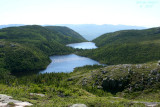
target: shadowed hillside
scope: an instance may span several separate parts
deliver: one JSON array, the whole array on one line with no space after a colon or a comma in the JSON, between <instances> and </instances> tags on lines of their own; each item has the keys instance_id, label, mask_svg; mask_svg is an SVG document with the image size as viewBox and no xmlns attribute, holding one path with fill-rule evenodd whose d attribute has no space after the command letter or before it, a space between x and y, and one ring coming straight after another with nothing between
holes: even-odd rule
<instances>
[{"instance_id":1,"label":"shadowed hillside","mask_svg":"<svg viewBox=\"0 0 160 107\"><path fill-rule=\"evenodd\" d=\"M36 70L43 69L49 64L50 60L48 56L52 55L56 55L67 54L72 52L74 51L70 48L65 46L68 42L69 43L80 41L84 41L72 36L72 34L66 36L66 35L59 33L58 33L61 27L59 27L59 30L54 32L44 27L36 25L32 25L34 26L29 26L13 27L5 28L0 30L0 53L1 57L0 58L1 68L6 69L10 71L16 72L21 71L23 72L28 71L32 71ZM65 33L67 30L63 31L64 28L62 26L62 31ZM78 34L77 37L79 36Z\"/></svg>"}]
</instances>

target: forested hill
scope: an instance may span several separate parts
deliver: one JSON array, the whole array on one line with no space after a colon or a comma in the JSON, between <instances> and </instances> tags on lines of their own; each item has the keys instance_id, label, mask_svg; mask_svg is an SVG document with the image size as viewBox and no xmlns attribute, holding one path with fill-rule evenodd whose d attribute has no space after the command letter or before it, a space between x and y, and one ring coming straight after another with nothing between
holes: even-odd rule
<instances>
[{"instance_id":1,"label":"forested hill","mask_svg":"<svg viewBox=\"0 0 160 107\"><path fill-rule=\"evenodd\" d=\"M1 29L0 30L0 71L5 71L5 70L14 72L17 71L24 71L22 72L28 71L32 71L40 69L44 69L49 63L50 61L48 56L53 55L67 54L72 52L74 51L70 48L65 46L68 42L69 43L80 41L83 41L78 39L76 40L78 41L73 41L76 39L69 36L64 35L57 33L55 33L44 27L36 25L33 25L31 26L12 27Z\"/></svg>"},{"instance_id":2,"label":"forested hill","mask_svg":"<svg viewBox=\"0 0 160 107\"><path fill-rule=\"evenodd\" d=\"M71 29L67 27L61 26L46 26L44 27L56 33L57 32L62 35L71 36L69 37L75 38L75 41L78 41L79 39L79 42L83 41L86 41L84 37L83 37L78 33ZM81 41L80 41L80 40L81 40Z\"/></svg>"},{"instance_id":3,"label":"forested hill","mask_svg":"<svg viewBox=\"0 0 160 107\"><path fill-rule=\"evenodd\" d=\"M104 46L114 44L123 44L128 43L126 44L131 43L138 43L153 42L154 44L154 41L158 41L156 40L160 38L160 27L156 27L158 28L154 28L143 30L125 30L119 31L112 33L107 33L93 40L93 42L95 42L97 46L101 47Z\"/></svg>"},{"instance_id":4,"label":"forested hill","mask_svg":"<svg viewBox=\"0 0 160 107\"><path fill-rule=\"evenodd\" d=\"M87 56L107 64L115 64L134 63L143 63L145 62L159 60L160 58L160 29L158 26L157 28L153 28L144 30L127 30L119 31L112 33L108 33L101 36L93 40L99 48L94 50L90 50L82 53L82 55Z\"/></svg>"}]
</instances>

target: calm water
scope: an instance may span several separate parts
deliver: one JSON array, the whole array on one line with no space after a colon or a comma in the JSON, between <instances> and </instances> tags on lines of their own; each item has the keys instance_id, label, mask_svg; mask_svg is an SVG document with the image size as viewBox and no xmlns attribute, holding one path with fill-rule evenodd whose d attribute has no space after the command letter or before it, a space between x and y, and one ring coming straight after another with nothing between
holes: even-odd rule
<instances>
[{"instance_id":1,"label":"calm water","mask_svg":"<svg viewBox=\"0 0 160 107\"><path fill-rule=\"evenodd\" d=\"M73 71L75 67L79 67L87 65L101 64L100 63L96 61L89 58L83 57L73 54L70 54L68 55L52 56L50 58L52 61L45 70L41 71L41 73L44 73L49 72L47 73L54 72L71 72Z\"/></svg>"},{"instance_id":2,"label":"calm water","mask_svg":"<svg viewBox=\"0 0 160 107\"><path fill-rule=\"evenodd\" d=\"M80 43L75 43L66 45L74 48L83 49L94 49L98 47L94 44L96 43L90 42L82 42Z\"/></svg>"},{"instance_id":3,"label":"calm water","mask_svg":"<svg viewBox=\"0 0 160 107\"><path fill-rule=\"evenodd\" d=\"M52 61L45 70L41 71L41 73L44 73L49 72L47 73L54 72L71 72L75 69L73 68L80 67L87 65L91 65L100 64L100 63L96 61L89 58L80 56L74 54L70 54L68 55L61 55L51 56L50 58ZM90 49L98 48L94 45L96 44L92 42L83 42L81 43L76 43L66 45L74 48Z\"/></svg>"}]
</instances>

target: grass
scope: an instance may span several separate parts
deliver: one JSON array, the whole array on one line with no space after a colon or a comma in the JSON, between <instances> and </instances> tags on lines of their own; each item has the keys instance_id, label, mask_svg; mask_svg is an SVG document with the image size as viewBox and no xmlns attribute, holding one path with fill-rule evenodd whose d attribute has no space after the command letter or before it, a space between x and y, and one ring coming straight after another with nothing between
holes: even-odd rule
<instances>
[{"instance_id":1,"label":"grass","mask_svg":"<svg viewBox=\"0 0 160 107\"><path fill-rule=\"evenodd\" d=\"M130 105L132 105L132 107L136 107L137 106L141 107L145 107L144 104L132 104L132 102L126 99L121 98L105 97L99 97L85 91L86 90L80 89L76 89L79 91L81 91L79 95L77 97L76 95L65 97L60 97L56 95L53 95L52 97L52 93L48 91L48 92L45 93L45 97L42 97L34 95L30 95L30 89L25 86L13 87L9 87L5 85L0 85L0 93L9 95L13 96L14 99L18 100L27 101L35 105L32 106L35 107L67 107L73 104L85 104L89 107L126 107Z\"/></svg>"},{"instance_id":2,"label":"grass","mask_svg":"<svg viewBox=\"0 0 160 107\"><path fill-rule=\"evenodd\" d=\"M35 74L27 76L21 77L15 77L10 81L6 84L5 82L0 84L0 94L6 94L12 96L15 100L27 101L33 104L33 107L67 107L73 104L80 103L85 104L89 107L145 107L145 104L141 104L142 101L147 102L160 102L160 92L158 87L153 84L150 88L146 88L143 90L134 90L135 83L139 85L142 74L144 74L146 79L149 79L148 74L150 74L150 71L157 68L157 62L150 62L143 64L132 64L104 66L100 66L98 65L81 67L77 68L71 73L57 73L43 74L35 75ZM131 82L133 88L132 92L128 90L128 86L125 87L124 90L113 93L104 89L98 89L97 87L102 85L103 81L106 77L108 78L112 78L113 80L117 80L121 79L121 81L127 77L128 77L130 69L133 72ZM30 95L30 93L38 93L46 95L42 97L36 95ZM155 78L155 75L151 75L151 77ZM84 85L84 79L87 82ZM142 86L144 84L140 84ZM139 103L135 102L138 101Z\"/></svg>"}]
</instances>

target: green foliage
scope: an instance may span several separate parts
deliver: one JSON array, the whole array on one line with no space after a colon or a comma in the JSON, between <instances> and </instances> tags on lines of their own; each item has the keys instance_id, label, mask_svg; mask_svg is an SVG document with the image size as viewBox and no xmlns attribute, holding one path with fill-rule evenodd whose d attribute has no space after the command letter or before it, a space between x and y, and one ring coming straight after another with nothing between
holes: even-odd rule
<instances>
[{"instance_id":1,"label":"green foliage","mask_svg":"<svg viewBox=\"0 0 160 107\"><path fill-rule=\"evenodd\" d=\"M85 104L89 107L129 107L127 106L135 107L139 106L144 107L144 104L135 103L131 100L127 100L122 98L112 96L116 95L130 99L150 101L159 101L160 77L159 78L160 70L156 63L150 63L134 65L135 64L105 66L99 65L87 66L75 68L73 73L56 73L34 74L33 70L34 71L38 71L39 69L43 69L48 65L50 61L48 56L53 55L57 55L70 53L76 51L80 54L85 55L100 61L107 64L130 63L139 63L157 60L160 58L159 53L160 53L159 46L159 29L157 28L139 31L136 30L132 31L121 31L113 33L108 34L94 40L100 48L92 50L74 50L70 48L65 46L66 43L73 42L77 34L72 37L71 33L75 32L66 33L67 30L61 30L59 26L52 29L52 27L47 28L39 26L25 26L19 27L7 28L0 30L0 93L10 95L17 99L24 101L28 101L34 104L34 106L60 107L69 106L76 103L81 103ZM29 93L40 93L46 95L43 97L36 95L32 95ZM17 74L13 77L12 73ZM22 77L23 72L26 75ZM109 92L114 92L114 95L113 95ZM31 71L31 74L28 72Z\"/></svg>"},{"instance_id":2,"label":"green foliage","mask_svg":"<svg viewBox=\"0 0 160 107\"><path fill-rule=\"evenodd\" d=\"M131 84L132 90L128 91L129 85L127 84L124 90L119 91L119 96L123 96L129 99L135 99L145 101L159 101L159 94L158 88L159 90L159 85L154 85L159 82L155 79L160 72L158 70L150 73L150 70L154 69L158 66L154 64L147 64L141 65L141 68L137 68L136 69L137 65L127 65L103 66L96 65L92 66L88 66L76 68L74 72L70 73L55 73L35 74L17 77L10 75L10 73L6 74L6 72L1 72L1 76L0 81L0 93L10 95L17 99L24 101L28 101L34 104L34 106L61 106L59 107L68 106L77 103L83 103L90 107L96 106L95 107L101 106L112 107L118 106L116 107L138 106L143 107L144 104L135 103L131 100L127 100L122 98L116 97L114 98L111 93L103 89L99 89L95 86L103 85L98 83L97 85L94 83L101 82L105 82L106 78L111 78L114 80L119 80L120 84L122 81L129 80L129 84ZM30 95L30 93L40 93L46 95L43 97L36 95ZM87 78L87 85L82 85L83 78ZM139 85L143 86L145 90L138 88L138 84ZM125 70L129 70L128 66L133 69L129 69L130 73ZM114 89L119 88L115 86ZM141 80L143 76L143 82ZM114 84L114 81L111 82ZM154 96L155 98L151 97Z\"/></svg>"},{"instance_id":3,"label":"green foliage","mask_svg":"<svg viewBox=\"0 0 160 107\"><path fill-rule=\"evenodd\" d=\"M160 32L160 28L150 28L152 29L140 30L126 30L114 32L112 33L108 33L101 36L93 40L93 42L95 42L97 46L101 47L107 45L119 44L118 45L124 44L135 43L139 43L147 41L149 41L153 42L153 40L155 40L159 39Z\"/></svg>"},{"instance_id":4,"label":"green foliage","mask_svg":"<svg viewBox=\"0 0 160 107\"><path fill-rule=\"evenodd\" d=\"M151 28L153 29L141 30L136 30L120 31L112 33L105 34L94 40L93 40L99 48L98 49L81 51L77 54L89 57L99 61L102 63L107 64L111 64L109 65L116 64L135 63L143 63L151 61L155 61L160 59L160 36L160 28Z\"/></svg>"},{"instance_id":5,"label":"green foliage","mask_svg":"<svg viewBox=\"0 0 160 107\"><path fill-rule=\"evenodd\" d=\"M82 37L79 35L75 33L77 32L71 31L73 30L67 28L59 27L53 31L45 27L43 27L36 25L32 25L34 26L27 26L15 27L5 28L0 30L0 68L4 68L12 72L19 72L32 71L36 71L41 69L45 69L46 67L50 62L50 60L48 56L53 55L59 55L71 53L73 52L73 49L65 46L68 42L69 43L80 41L86 41L83 39L79 39ZM67 33L69 30L69 32L68 36L67 34L65 36L65 32ZM63 32L64 33L59 33L59 32ZM49 28L53 28L52 27L49 27ZM56 28L57 27L53 27L54 28Z\"/></svg>"},{"instance_id":6,"label":"green foliage","mask_svg":"<svg viewBox=\"0 0 160 107\"><path fill-rule=\"evenodd\" d=\"M63 43L72 43L82 42L86 41L81 35L69 28L60 26L45 26L45 28L49 29L51 31L60 36L60 38L65 38L61 40L66 40L64 41L66 42L63 41ZM63 36L64 35L66 36Z\"/></svg>"},{"instance_id":7,"label":"green foliage","mask_svg":"<svg viewBox=\"0 0 160 107\"><path fill-rule=\"evenodd\" d=\"M6 104L12 107L14 107L16 105L12 102L8 102L10 103Z\"/></svg>"},{"instance_id":8,"label":"green foliage","mask_svg":"<svg viewBox=\"0 0 160 107\"><path fill-rule=\"evenodd\" d=\"M81 55L86 56L99 61L102 63L109 64L107 65L119 64L134 63L132 64L139 63L143 63L151 61L155 61L160 59L160 47L159 49L160 44L133 44L129 43L131 44L114 45L108 45L104 47L98 49L85 51L78 54Z\"/></svg>"}]
</instances>

